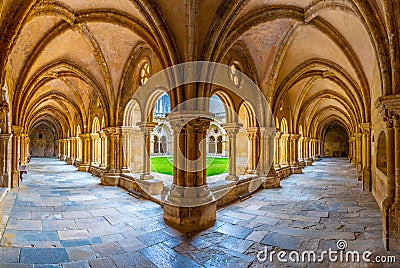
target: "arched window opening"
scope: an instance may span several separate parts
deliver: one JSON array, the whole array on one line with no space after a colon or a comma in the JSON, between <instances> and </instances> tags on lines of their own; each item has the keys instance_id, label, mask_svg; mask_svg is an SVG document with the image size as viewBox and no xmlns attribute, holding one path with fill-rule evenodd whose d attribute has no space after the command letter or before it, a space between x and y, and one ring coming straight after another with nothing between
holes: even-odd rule
<instances>
[{"instance_id":1,"label":"arched window opening","mask_svg":"<svg viewBox=\"0 0 400 268\"><path fill-rule=\"evenodd\" d=\"M217 141L217 154L222 154L223 152L223 142L222 144L223 139L222 136L218 136Z\"/></svg>"},{"instance_id":2,"label":"arched window opening","mask_svg":"<svg viewBox=\"0 0 400 268\"><path fill-rule=\"evenodd\" d=\"M214 154L216 153L215 148L215 138L214 136L210 136L209 139L209 152L210 154Z\"/></svg>"},{"instance_id":3,"label":"arched window opening","mask_svg":"<svg viewBox=\"0 0 400 268\"><path fill-rule=\"evenodd\" d=\"M144 85L148 80L150 77L151 71L151 67L149 63L147 62L145 63L144 63L140 71L140 85Z\"/></svg>"}]
</instances>

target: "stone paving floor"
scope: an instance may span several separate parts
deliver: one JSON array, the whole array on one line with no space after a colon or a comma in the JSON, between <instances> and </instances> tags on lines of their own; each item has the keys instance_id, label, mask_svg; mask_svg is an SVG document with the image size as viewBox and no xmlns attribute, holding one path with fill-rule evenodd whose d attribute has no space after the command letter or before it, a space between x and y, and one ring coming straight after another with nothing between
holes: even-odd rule
<instances>
[{"instance_id":1,"label":"stone paving floor","mask_svg":"<svg viewBox=\"0 0 400 268\"><path fill-rule=\"evenodd\" d=\"M347 250L372 251L374 255L394 255L400 262L400 256L383 250L381 239L381 216L379 208L371 194L362 191L360 182L356 181L355 171L345 159L325 159L305 169L303 174L293 175L282 182L282 188L271 190L262 190L243 202L237 202L218 210L216 226L196 235L183 234L163 224L161 206L146 200L136 200L120 188L99 186L99 179L87 173L77 172L75 168L55 159L33 159L19 189L13 189L1 203L2 235L0 246L0 267L281 267L370 267L365 263L329 263L326 255L322 263L281 263L274 255L273 262L258 260L257 253L266 249L270 257L272 251L285 251L293 257L305 250L319 252L330 249L337 250L337 240L342 239L347 242ZM396 267L395 263L386 267Z\"/></svg>"}]
</instances>

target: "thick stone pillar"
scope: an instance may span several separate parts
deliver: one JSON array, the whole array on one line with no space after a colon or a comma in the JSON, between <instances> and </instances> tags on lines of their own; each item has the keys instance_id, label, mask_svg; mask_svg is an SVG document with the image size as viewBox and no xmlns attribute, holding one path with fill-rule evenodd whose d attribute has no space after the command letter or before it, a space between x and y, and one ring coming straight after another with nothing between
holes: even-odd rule
<instances>
[{"instance_id":1,"label":"thick stone pillar","mask_svg":"<svg viewBox=\"0 0 400 268\"><path fill-rule=\"evenodd\" d=\"M143 153L144 151L143 158L143 174L139 177L143 180L147 180L155 178L150 174L151 172L151 158L150 160L151 154L151 133L156 125L157 127L157 122L144 122L139 125L142 131L144 136L144 140L143 145L144 146Z\"/></svg>"},{"instance_id":2,"label":"thick stone pillar","mask_svg":"<svg viewBox=\"0 0 400 268\"><path fill-rule=\"evenodd\" d=\"M383 241L386 249L391 250L393 249L398 250L399 237L400 233L400 164L400 102L400 94L395 95L380 97L375 104L386 122L386 134L387 174L387 195L382 204L383 234Z\"/></svg>"},{"instance_id":3,"label":"thick stone pillar","mask_svg":"<svg viewBox=\"0 0 400 268\"><path fill-rule=\"evenodd\" d=\"M0 187L6 187L10 188L11 186L11 152L10 147L11 139L12 135L10 134L4 133L6 134L0 134L0 177Z\"/></svg>"},{"instance_id":4,"label":"thick stone pillar","mask_svg":"<svg viewBox=\"0 0 400 268\"><path fill-rule=\"evenodd\" d=\"M391 226L393 221L392 219L394 215L390 214L395 214L395 210L391 209L393 204L395 200L395 190L396 192L395 183L395 167L394 158L395 160L394 150L391 149L394 143L394 138L393 119L387 119L386 124L386 131L387 137L386 141L387 163L387 176L388 180L387 183L387 195L382 205L383 229L383 236L385 248L389 250L390 231L395 226Z\"/></svg>"},{"instance_id":5,"label":"thick stone pillar","mask_svg":"<svg viewBox=\"0 0 400 268\"><path fill-rule=\"evenodd\" d=\"M121 171L121 159L120 155L122 150L121 149L120 139L122 134L122 130L121 127L109 127L104 129L103 129L107 136L107 168L106 166L105 171L101 176L101 184L105 186L117 186L119 182L119 179Z\"/></svg>"},{"instance_id":6,"label":"thick stone pillar","mask_svg":"<svg viewBox=\"0 0 400 268\"><path fill-rule=\"evenodd\" d=\"M229 159L229 175L224 179L236 181L240 179L239 178L236 173L236 136L240 129L243 125L240 123L227 123L222 125L226 131L228 136L229 142L229 147L228 151Z\"/></svg>"},{"instance_id":7,"label":"thick stone pillar","mask_svg":"<svg viewBox=\"0 0 400 268\"><path fill-rule=\"evenodd\" d=\"M20 183L20 173L19 169L20 161L20 134L21 136L23 130L21 127L17 126L12 126L12 174L12 178L11 187L19 187Z\"/></svg>"},{"instance_id":8,"label":"thick stone pillar","mask_svg":"<svg viewBox=\"0 0 400 268\"><path fill-rule=\"evenodd\" d=\"M80 138L82 143L82 160L78 167L78 170L87 172L88 171L90 167L90 163L91 159L90 160L91 154L91 138L90 134L86 133L87 134L80 134Z\"/></svg>"},{"instance_id":9,"label":"thick stone pillar","mask_svg":"<svg viewBox=\"0 0 400 268\"><path fill-rule=\"evenodd\" d=\"M291 135L290 136L290 165L291 171L293 174L297 174L302 173L302 169L298 161L298 140L300 137L300 135L298 134L293 134Z\"/></svg>"},{"instance_id":10,"label":"thick stone pillar","mask_svg":"<svg viewBox=\"0 0 400 268\"><path fill-rule=\"evenodd\" d=\"M392 155L394 156L393 163L394 161L394 167L395 189L395 202L397 206L396 206L399 210L400 208L400 115L395 115L394 118L394 149L392 145L392 147L394 152ZM399 218L396 220L400 220L400 216ZM387 147L387 149L389 148L391 147Z\"/></svg>"},{"instance_id":11,"label":"thick stone pillar","mask_svg":"<svg viewBox=\"0 0 400 268\"><path fill-rule=\"evenodd\" d=\"M366 191L371 191L371 137L371 123L362 123L364 124L360 124L361 130L362 128L362 172L363 190Z\"/></svg>"},{"instance_id":12,"label":"thick stone pillar","mask_svg":"<svg viewBox=\"0 0 400 268\"><path fill-rule=\"evenodd\" d=\"M178 229L186 231L201 231L214 225L216 218L216 203L213 195L206 183L206 135L211 119L213 115L209 113L200 111L178 111L168 115L168 119L174 131L175 150L174 151L174 176L172 188L166 195L163 205L164 213L164 221L169 225Z\"/></svg>"},{"instance_id":13,"label":"thick stone pillar","mask_svg":"<svg viewBox=\"0 0 400 268\"><path fill-rule=\"evenodd\" d=\"M277 131L275 135L274 152L275 152L274 157L274 167L277 168L275 169L280 168L280 140L281 132Z\"/></svg>"}]
</instances>

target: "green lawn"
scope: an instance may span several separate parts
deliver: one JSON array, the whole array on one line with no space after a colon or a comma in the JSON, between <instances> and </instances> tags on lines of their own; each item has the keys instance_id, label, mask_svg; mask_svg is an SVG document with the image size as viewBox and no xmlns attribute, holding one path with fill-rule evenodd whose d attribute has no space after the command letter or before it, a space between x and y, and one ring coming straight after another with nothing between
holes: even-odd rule
<instances>
[{"instance_id":1,"label":"green lawn","mask_svg":"<svg viewBox=\"0 0 400 268\"><path fill-rule=\"evenodd\" d=\"M152 157L151 160L151 171L169 175L173 175L173 157ZM207 176L211 176L226 173L228 168L228 158L221 158L207 157L207 167L206 174Z\"/></svg>"}]
</instances>

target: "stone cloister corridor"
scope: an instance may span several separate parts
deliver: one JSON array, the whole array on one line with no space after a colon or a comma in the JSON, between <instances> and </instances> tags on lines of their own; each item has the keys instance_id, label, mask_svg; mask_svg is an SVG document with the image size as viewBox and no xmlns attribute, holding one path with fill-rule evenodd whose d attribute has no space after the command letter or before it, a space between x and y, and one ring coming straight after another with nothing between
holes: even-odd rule
<instances>
[{"instance_id":1,"label":"stone cloister corridor","mask_svg":"<svg viewBox=\"0 0 400 268\"><path fill-rule=\"evenodd\" d=\"M400 252L400 0L0 0L0 204L2 212L0 267L49 267L46 263L67 267L192 267L285 266L278 257L328 250L340 249L340 254L355 254L352 250L378 257L396 257ZM330 260L325 266L341 266L338 260ZM266 262L257 263L263 254L271 258ZM297 266L313 266L312 260ZM364 258L358 266L368 266Z\"/></svg>"},{"instance_id":2,"label":"stone cloister corridor","mask_svg":"<svg viewBox=\"0 0 400 268\"><path fill-rule=\"evenodd\" d=\"M29 165L29 171L24 177L21 187L11 191L2 204L3 234L0 250L0 267L41 267L36 264L54 264L46 267L263 267L269 262L261 263L256 259L257 252L267 246L277 250L321 250L336 249L336 240L343 239L347 241L348 249L371 250L376 254L388 255L393 253L385 251L381 242L381 212L370 192L361 191L361 182L357 181L356 171L345 158L326 158L305 169L303 174L295 174L282 181L282 188L261 190L251 198L241 202L236 202L218 210L217 221L213 227L197 234L183 234L164 224L160 206L148 200L139 200L127 194L122 188L99 186L99 179L83 172L77 172L75 167L67 165L57 159L34 158ZM364 267L368 264L354 264L348 267ZM303 263L298 267L305 267L309 265ZM280 267L278 262L271 267ZM10 266L17 263L24 266Z\"/></svg>"}]
</instances>

